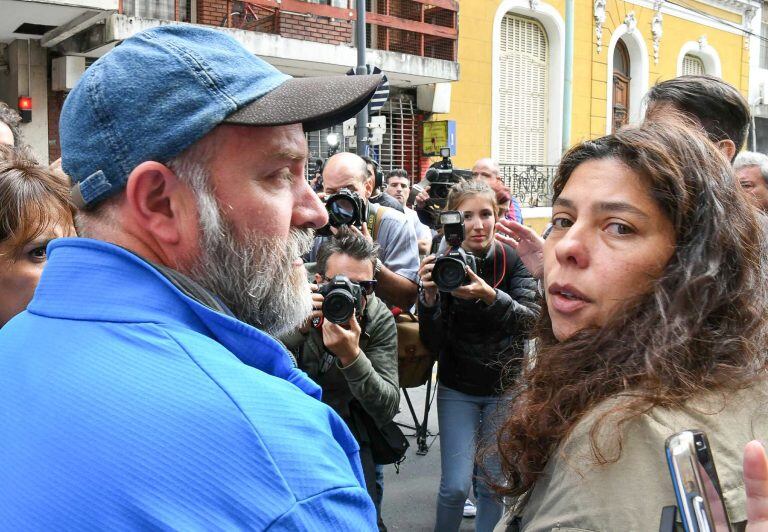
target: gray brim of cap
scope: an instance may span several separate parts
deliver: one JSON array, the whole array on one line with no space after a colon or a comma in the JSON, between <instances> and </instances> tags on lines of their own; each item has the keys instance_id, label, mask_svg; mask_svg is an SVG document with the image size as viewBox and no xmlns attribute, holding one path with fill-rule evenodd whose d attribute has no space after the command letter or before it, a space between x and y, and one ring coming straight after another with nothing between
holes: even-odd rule
<instances>
[{"instance_id":1,"label":"gray brim of cap","mask_svg":"<svg viewBox=\"0 0 768 532\"><path fill-rule=\"evenodd\" d=\"M336 125L354 116L367 105L381 82L382 75L339 76L300 78L291 78L264 96L229 115L223 122L228 124L259 126L274 126L301 123L305 131L315 131Z\"/></svg>"}]
</instances>

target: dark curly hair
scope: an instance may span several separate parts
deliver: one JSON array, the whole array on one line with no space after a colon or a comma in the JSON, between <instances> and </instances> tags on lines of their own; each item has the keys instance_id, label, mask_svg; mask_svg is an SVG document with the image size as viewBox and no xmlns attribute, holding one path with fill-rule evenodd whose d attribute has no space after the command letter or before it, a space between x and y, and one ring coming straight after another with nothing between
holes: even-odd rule
<instances>
[{"instance_id":1,"label":"dark curly hair","mask_svg":"<svg viewBox=\"0 0 768 532\"><path fill-rule=\"evenodd\" d=\"M505 482L495 487L501 494L519 496L530 490L557 449L587 412L607 399L621 394L628 398L600 415L589 431L595 463L618 461L621 453L621 434L606 442L600 429L609 416L621 424L656 406L681 407L692 397L707 392L725 392L750 386L766 367L766 321L767 301L763 259L763 228L735 185L730 164L702 133L686 125L666 122L662 124L648 124L577 145L563 155L554 184L555 199L560 195L574 170L585 161L611 158L622 162L642 178L664 215L672 222L676 237L675 252L649 292L626 302L607 325L580 331L562 342L555 338L548 312L543 312L537 328L538 343L535 358L510 393L517 395L496 438ZM619 452L603 453L608 444Z\"/></svg>"}]
</instances>

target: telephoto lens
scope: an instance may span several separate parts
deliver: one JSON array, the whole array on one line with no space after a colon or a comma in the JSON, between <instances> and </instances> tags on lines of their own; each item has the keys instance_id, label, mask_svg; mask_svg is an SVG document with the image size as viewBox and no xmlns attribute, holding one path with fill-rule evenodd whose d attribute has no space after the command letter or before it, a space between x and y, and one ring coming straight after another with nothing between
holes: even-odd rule
<instances>
[{"instance_id":1,"label":"telephoto lens","mask_svg":"<svg viewBox=\"0 0 768 532\"><path fill-rule=\"evenodd\" d=\"M347 323L356 312L362 313L362 292L360 286L351 282L346 276L338 275L333 277L330 281L320 287L319 292L324 298L322 306L322 312L325 319L337 324L342 324Z\"/></svg>"},{"instance_id":2,"label":"telephoto lens","mask_svg":"<svg viewBox=\"0 0 768 532\"><path fill-rule=\"evenodd\" d=\"M450 292L468 283L469 281L465 266L469 266L472 271L476 271L476 262L474 256L465 252L462 248L455 248L447 252L443 255L437 258L432 273L432 279L435 283L440 291L446 292Z\"/></svg>"},{"instance_id":3,"label":"telephoto lens","mask_svg":"<svg viewBox=\"0 0 768 532\"><path fill-rule=\"evenodd\" d=\"M329 218L329 225L335 227L339 227L344 225L361 227L363 219L364 203L361 197L355 192L345 189L341 189L340 191L328 197L325 203Z\"/></svg>"},{"instance_id":4,"label":"telephoto lens","mask_svg":"<svg viewBox=\"0 0 768 532\"><path fill-rule=\"evenodd\" d=\"M444 237L449 249L436 259L432 274L432 279L440 291L450 292L468 283L468 277L464 266L468 266L476 272L476 264L474 256L465 252L460 246L465 237L464 222L464 214L458 211L443 211L439 217L443 230Z\"/></svg>"}]
</instances>

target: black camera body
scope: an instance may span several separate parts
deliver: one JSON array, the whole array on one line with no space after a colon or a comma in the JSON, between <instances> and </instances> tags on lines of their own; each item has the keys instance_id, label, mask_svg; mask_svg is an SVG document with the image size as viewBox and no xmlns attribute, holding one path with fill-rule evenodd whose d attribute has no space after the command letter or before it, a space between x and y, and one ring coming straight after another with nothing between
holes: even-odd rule
<instances>
[{"instance_id":1,"label":"black camera body","mask_svg":"<svg viewBox=\"0 0 768 532\"><path fill-rule=\"evenodd\" d=\"M336 193L331 195L326 198L325 203L329 218L329 225L337 228L343 226L354 226L362 229L362 225L365 215L365 200L356 192L343 188Z\"/></svg>"},{"instance_id":2,"label":"black camera body","mask_svg":"<svg viewBox=\"0 0 768 532\"><path fill-rule=\"evenodd\" d=\"M463 180L471 179L471 171L455 169L451 160L449 148L440 148L442 160L432 164L425 174L424 179L429 183L429 197L424 208L420 209L417 213L421 222L434 229L439 228L438 218L440 213L446 206L448 195L452 187Z\"/></svg>"},{"instance_id":3,"label":"black camera body","mask_svg":"<svg viewBox=\"0 0 768 532\"><path fill-rule=\"evenodd\" d=\"M448 246L447 250L436 259L431 278L441 292L450 292L464 285L469 284L469 280L465 267L469 267L473 272L477 272L476 258L471 253L467 253L461 246L465 236L463 213L456 211L445 211L439 214L439 219L442 226L445 239Z\"/></svg>"},{"instance_id":4,"label":"black camera body","mask_svg":"<svg viewBox=\"0 0 768 532\"><path fill-rule=\"evenodd\" d=\"M347 276L341 275L336 275L330 281L320 286L318 291L324 298L322 306L322 312L325 319L337 324L343 324L348 322L353 315L361 315L363 310L363 296L361 286L351 282Z\"/></svg>"}]
</instances>

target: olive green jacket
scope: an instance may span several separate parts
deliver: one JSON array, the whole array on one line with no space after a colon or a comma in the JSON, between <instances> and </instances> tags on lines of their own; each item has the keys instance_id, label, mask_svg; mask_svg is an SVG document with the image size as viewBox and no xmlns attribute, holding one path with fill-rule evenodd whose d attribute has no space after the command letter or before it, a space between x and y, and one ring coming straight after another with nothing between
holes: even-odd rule
<instances>
[{"instance_id":1,"label":"olive green jacket","mask_svg":"<svg viewBox=\"0 0 768 532\"><path fill-rule=\"evenodd\" d=\"M599 414L616 405L620 399L609 400L589 414L575 428L572 434L546 466L544 476L535 484L521 514L521 530L528 532L541 531L634 531L658 531L662 507L677 504L665 456L665 440L674 433L688 429L699 429L707 433L730 519L736 531L743 530L746 520L745 497L742 476L742 454L747 442L768 437L768 384L763 380L751 388L737 392L729 392L726 397L714 394L690 402L687 410L656 407L621 427L622 447L618 461L598 466L591 451L589 431ZM598 442L615 442L602 446L606 459L616 455L616 424L609 421L599 433ZM497 532L506 530L509 514L505 516L496 528Z\"/></svg>"},{"instance_id":2,"label":"olive green jacket","mask_svg":"<svg viewBox=\"0 0 768 532\"><path fill-rule=\"evenodd\" d=\"M382 426L393 419L398 410L399 404L397 337L396 326L391 312L383 302L375 296L370 296L364 311L364 329L359 342L360 350L357 359L347 367L341 367L336 359L322 375L320 370L324 356L324 348L321 330L311 329L306 335L296 331L279 338L296 357L298 364L323 390L323 401L330 405L345 420L349 419L348 403L351 398L357 399L378 425Z\"/></svg>"}]
</instances>

